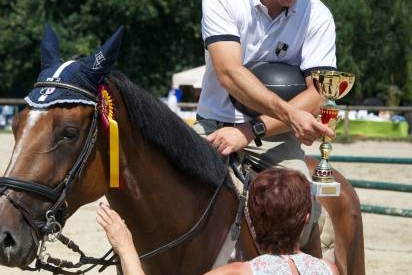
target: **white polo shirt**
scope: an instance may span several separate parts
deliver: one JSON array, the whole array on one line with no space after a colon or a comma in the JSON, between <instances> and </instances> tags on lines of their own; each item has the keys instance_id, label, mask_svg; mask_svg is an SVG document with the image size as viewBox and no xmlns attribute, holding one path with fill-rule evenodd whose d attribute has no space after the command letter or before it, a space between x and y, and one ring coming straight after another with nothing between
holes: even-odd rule
<instances>
[{"instance_id":1,"label":"white polo shirt","mask_svg":"<svg viewBox=\"0 0 412 275\"><path fill-rule=\"evenodd\" d=\"M335 41L335 26L333 17L328 8L319 0L298 0L290 7L284 11L276 18L272 20L268 14L267 8L258 0L202 0L202 33L205 46L205 60L206 68L197 112L202 117L230 123L243 123L251 118L236 110L228 97L228 93L219 83L206 48L211 43L219 41L238 41L241 46L243 64L254 61L282 62L300 67L306 77L310 74L310 70L324 68L336 68Z\"/></svg>"}]
</instances>

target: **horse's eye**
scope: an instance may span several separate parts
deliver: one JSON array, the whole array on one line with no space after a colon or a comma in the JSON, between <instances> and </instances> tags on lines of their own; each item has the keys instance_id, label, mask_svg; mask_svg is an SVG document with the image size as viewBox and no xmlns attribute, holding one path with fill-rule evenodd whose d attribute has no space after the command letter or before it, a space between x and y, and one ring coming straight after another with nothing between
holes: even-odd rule
<instances>
[{"instance_id":1,"label":"horse's eye","mask_svg":"<svg viewBox=\"0 0 412 275\"><path fill-rule=\"evenodd\" d=\"M64 129L61 134L61 139L66 141L70 141L75 139L78 135L79 132L78 129L71 127Z\"/></svg>"}]
</instances>

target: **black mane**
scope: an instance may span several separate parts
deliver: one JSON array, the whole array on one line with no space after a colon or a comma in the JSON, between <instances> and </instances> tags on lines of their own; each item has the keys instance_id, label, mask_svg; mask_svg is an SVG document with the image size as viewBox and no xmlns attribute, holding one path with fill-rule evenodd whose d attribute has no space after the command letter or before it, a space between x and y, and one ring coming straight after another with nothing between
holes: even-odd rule
<instances>
[{"instance_id":1,"label":"black mane","mask_svg":"<svg viewBox=\"0 0 412 275\"><path fill-rule=\"evenodd\" d=\"M215 150L205 139L201 137L163 103L145 90L139 87L128 79L125 75L118 71L113 71L109 77L121 92L123 96L131 122L135 127L134 131L139 131L145 140L161 149L169 159L171 164L176 168L190 176L197 178L202 182L218 185L223 179L227 171L227 167L225 163Z\"/></svg>"}]
</instances>

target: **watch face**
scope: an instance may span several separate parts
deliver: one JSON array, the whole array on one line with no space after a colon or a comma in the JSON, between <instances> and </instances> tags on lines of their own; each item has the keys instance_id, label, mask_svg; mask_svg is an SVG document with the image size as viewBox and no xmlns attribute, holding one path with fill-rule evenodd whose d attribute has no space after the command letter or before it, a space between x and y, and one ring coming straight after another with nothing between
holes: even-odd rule
<instances>
[{"instance_id":1,"label":"watch face","mask_svg":"<svg viewBox=\"0 0 412 275\"><path fill-rule=\"evenodd\" d=\"M253 126L253 130L256 136L257 135L264 135L266 130L264 124L262 123L255 123Z\"/></svg>"}]
</instances>

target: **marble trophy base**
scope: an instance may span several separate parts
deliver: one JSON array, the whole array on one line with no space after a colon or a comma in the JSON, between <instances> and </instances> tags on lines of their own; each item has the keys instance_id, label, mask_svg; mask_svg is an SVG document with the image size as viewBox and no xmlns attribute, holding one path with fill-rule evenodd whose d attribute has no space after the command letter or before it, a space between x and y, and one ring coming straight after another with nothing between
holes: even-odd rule
<instances>
[{"instance_id":1,"label":"marble trophy base","mask_svg":"<svg viewBox=\"0 0 412 275\"><path fill-rule=\"evenodd\" d=\"M340 194L340 183L335 181L333 182L328 183L312 181L313 187L313 194L318 197L338 197Z\"/></svg>"}]
</instances>

